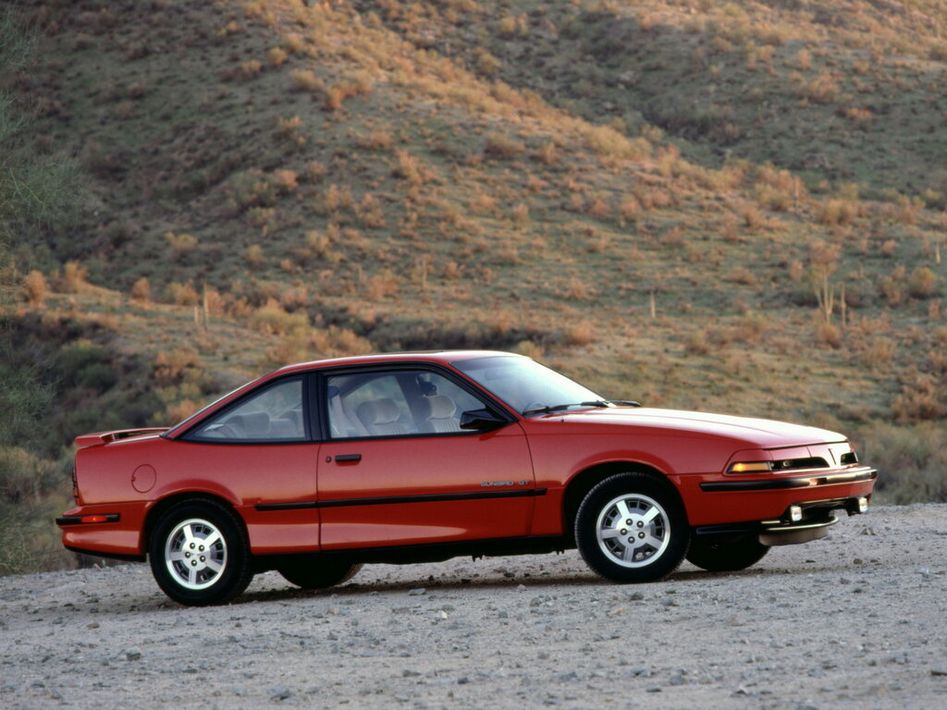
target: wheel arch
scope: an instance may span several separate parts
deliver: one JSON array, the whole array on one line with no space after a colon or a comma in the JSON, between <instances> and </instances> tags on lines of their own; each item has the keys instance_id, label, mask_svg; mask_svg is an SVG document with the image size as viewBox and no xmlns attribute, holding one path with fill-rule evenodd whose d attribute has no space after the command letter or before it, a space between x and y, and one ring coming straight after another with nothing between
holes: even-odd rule
<instances>
[{"instance_id":1,"label":"wheel arch","mask_svg":"<svg viewBox=\"0 0 947 710\"><path fill-rule=\"evenodd\" d=\"M229 510L242 528L245 536L249 540L249 535L246 522L231 501L222 496L204 491L180 491L161 498L147 511L142 531L141 545L146 554L149 550L151 539L154 529L164 512L180 502L208 502L216 504Z\"/></svg>"},{"instance_id":2,"label":"wheel arch","mask_svg":"<svg viewBox=\"0 0 947 710\"><path fill-rule=\"evenodd\" d=\"M565 539L571 545L575 545L574 534L575 519L581 502L592 488L600 482L612 475L622 473L641 473L662 484L675 497L687 517L687 510L680 492L666 473L652 465L632 460L614 460L600 463L589 466L573 475L566 484L562 501L562 527Z\"/></svg>"}]
</instances>

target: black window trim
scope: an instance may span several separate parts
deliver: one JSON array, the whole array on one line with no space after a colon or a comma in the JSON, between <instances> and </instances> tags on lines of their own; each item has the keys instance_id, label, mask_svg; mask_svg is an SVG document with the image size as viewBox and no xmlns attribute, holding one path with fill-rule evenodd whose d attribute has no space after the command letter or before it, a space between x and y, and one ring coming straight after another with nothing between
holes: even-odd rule
<instances>
[{"instance_id":1,"label":"black window trim","mask_svg":"<svg viewBox=\"0 0 947 710\"><path fill-rule=\"evenodd\" d=\"M403 371L426 371L441 375L479 401L485 404L488 409L509 424L517 421L497 399L488 392L473 385L448 367L436 363L419 361L413 362L382 363L366 365L350 365L320 369L312 373L318 375L319 383L315 389L316 403L315 410L318 414L320 441L324 443L403 439L418 439L422 438L468 436L482 433L475 430L463 430L459 432L421 432L413 434L380 435L337 438L331 437L328 425L328 417L327 384L330 377L376 372L381 373Z\"/></svg>"},{"instance_id":2,"label":"black window trim","mask_svg":"<svg viewBox=\"0 0 947 710\"><path fill-rule=\"evenodd\" d=\"M312 411L311 392L314 372L293 372L273 379L247 392L221 409L195 423L174 439L190 443L224 445L293 445L313 443L315 441ZM196 430L242 405L249 399L291 380L300 380L302 384L302 405L304 425L304 434L303 438L285 439L210 439L197 436Z\"/></svg>"}]
</instances>

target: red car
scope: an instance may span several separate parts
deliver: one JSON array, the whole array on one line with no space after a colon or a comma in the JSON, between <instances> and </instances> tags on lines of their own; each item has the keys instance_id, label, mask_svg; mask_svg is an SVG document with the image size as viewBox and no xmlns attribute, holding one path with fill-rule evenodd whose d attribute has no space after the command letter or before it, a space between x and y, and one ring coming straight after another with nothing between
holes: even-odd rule
<instances>
[{"instance_id":1,"label":"red car","mask_svg":"<svg viewBox=\"0 0 947 710\"><path fill-rule=\"evenodd\" d=\"M465 351L367 356L290 365L243 386L171 428L118 431L78 436L74 478L75 507L58 519L66 548L93 555L149 561L157 582L170 598L191 606L225 602L244 591L255 572L276 569L291 583L306 588L325 588L349 579L364 562L437 561L456 556L551 552L576 547L592 570L615 582L648 582L666 577L685 559L708 571L738 570L756 563L773 546L824 538L838 508L855 515L866 510L877 474L862 464L844 436L819 429L766 420L639 407L636 402L610 401L526 357L498 352Z\"/></svg>"}]
</instances>

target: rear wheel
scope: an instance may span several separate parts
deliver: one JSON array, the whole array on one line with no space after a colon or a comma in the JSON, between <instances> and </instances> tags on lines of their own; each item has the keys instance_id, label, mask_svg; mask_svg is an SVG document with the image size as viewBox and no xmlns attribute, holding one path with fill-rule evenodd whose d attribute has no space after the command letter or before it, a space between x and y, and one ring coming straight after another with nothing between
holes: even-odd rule
<instances>
[{"instance_id":1,"label":"rear wheel","mask_svg":"<svg viewBox=\"0 0 947 710\"><path fill-rule=\"evenodd\" d=\"M182 604L197 606L226 603L245 590L253 576L247 538L242 526L234 513L224 505L211 501L179 502L161 515L153 531L149 544L149 559L153 574L159 586L172 599Z\"/></svg>"},{"instance_id":2,"label":"rear wheel","mask_svg":"<svg viewBox=\"0 0 947 710\"><path fill-rule=\"evenodd\" d=\"M318 557L304 557L281 564L276 570L289 582L304 589L322 589L331 587L345 582L352 578L361 568L362 564L353 564L343 559L337 559Z\"/></svg>"},{"instance_id":3,"label":"rear wheel","mask_svg":"<svg viewBox=\"0 0 947 710\"><path fill-rule=\"evenodd\" d=\"M676 495L667 485L646 474L634 472L614 475L597 484L584 498L578 510L575 523L575 533L578 549L589 567L605 578L622 583L652 582L662 579L675 570L684 558L689 542L689 530L685 513Z\"/></svg>"},{"instance_id":4,"label":"rear wheel","mask_svg":"<svg viewBox=\"0 0 947 710\"><path fill-rule=\"evenodd\" d=\"M687 560L696 566L710 572L733 571L741 570L751 566L763 558L769 550L769 546L761 544L755 535L751 535L733 540L721 541L703 540L699 538L692 539L687 556Z\"/></svg>"}]
</instances>

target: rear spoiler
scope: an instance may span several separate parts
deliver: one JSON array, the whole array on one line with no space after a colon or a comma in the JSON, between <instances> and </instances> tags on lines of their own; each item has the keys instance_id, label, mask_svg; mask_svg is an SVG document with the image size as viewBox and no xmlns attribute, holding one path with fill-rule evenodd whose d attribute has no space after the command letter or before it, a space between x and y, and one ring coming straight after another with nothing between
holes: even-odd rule
<instances>
[{"instance_id":1,"label":"rear spoiler","mask_svg":"<svg viewBox=\"0 0 947 710\"><path fill-rule=\"evenodd\" d=\"M114 441L137 436L160 433L167 431L167 427L151 427L145 428L119 430L80 435L75 438L74 443L77 449L80 449L104 445Z\"/></svg>"}]
</instances>

